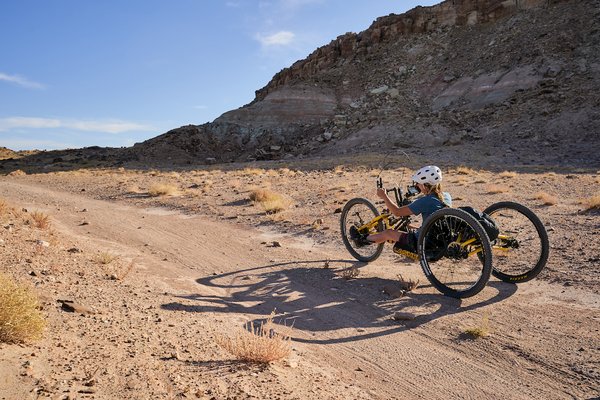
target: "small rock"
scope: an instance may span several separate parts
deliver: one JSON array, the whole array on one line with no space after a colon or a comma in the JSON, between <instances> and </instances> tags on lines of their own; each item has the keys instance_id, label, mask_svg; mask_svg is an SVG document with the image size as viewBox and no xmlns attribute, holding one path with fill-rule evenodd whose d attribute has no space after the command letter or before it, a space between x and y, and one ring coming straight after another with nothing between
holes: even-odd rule
<instances>
[{"instance_id":1,"label":"small rock","mask_svg":"<svg viewBox=\"0 0 600 400\"><path fill-rule=\"evenodd\" d=\"M36 240L36 245L38 245L44 247L50 247L50 243L46 241L40 240Z\"/></svg>"},{"instance_id":2,"label":"small rock","mask_svg":"<svg viewBox=\"0 0 600 400\"><path fill-rule=\"evenodd\" d=\"M216 158L210 157L209 157L205 159L205 162L208 164L212 164L216 163Z\"/></svg>"},{"instance_id":3,"label":"small rock","mask_svg":"<svg viewBox=\"0 0 600 400\"><path fill-rule=\"evenodd\" d=\"M86 221L83 221L83 222L78 225L81 226L85 226L90 224Z\"/></svg>"},{"instance_id":4,"label":"small rock","mask_svg":"<svg viewBox=\"0 0 600 400\"><path fill-rule=\"evenodd\" d=\"M69 249L68 248L67 252L72 253L82 253L83 251L81 249L74 247Z\"/></svg>"},{"instance_id":5,"label":"small rock","mask_svg":"<svg viewBox=\"0 0 600 400\"><path fill-rule=\"evenodd\" d=\"M414 320L416 317L416 315L411 313L405 312L395 312L392 317L392 319L397 321L404 320Z\"/></svg>"},{"instance_id":6,"label":"small rock","mask_svg":"<svg viewBox=\"0 0 600 400\"><path fill-rule=\"evenodd\" d=\"M87 307L69 300L59 300L57 301L61 303L61 307L64 311L76 313L84 315L89 314L95 314L95 311Z\"/></svg>"},{"instance_id":7,"label":"small rock","mask_svg":"<svg viewBox=\"0 0 600 400\"><path fill-rule=\"evenodd\" d=\"M277 241L273 241L271 245L271 247L282 247L281 243Z\"/></svg>"},{"instance_id":8,"label":"small rock","mask_svg":"<svg viewBox=\"0 0 600 400\"><path fill-rule=\"evenodd\" d=\"M404 296L406 292L403 290L395 286L390 285L386 285L383 290L385 293L394 298L399 298Z\"/></svg>"},{"instance_id":9,"label":"small rock","mask_svg":"<svg viewBox=\"0 0 600 400\"><path fill-rule=\"evenodd\" d=\"M371 90L370 93L376 95L386 92L389 88L387 85L384 85L377 88Z\"/></svg>"},{"instance_id":10,"label":"small rock","mask_svg":"<svg viewBox=\"0 0 600 400\"><path fill-rule=\"evenodd\" d=\"M334 214L337 214L342 212L342 208L337 208L334 210Z\"/></svg>"},{"instance_id":11,"label":"small rock","mask_svg":"<svg viewBox=\"0 0 600 400\"><path fill-rule=\"evenodd\" d=\"M332 139L333 135L331 132L327 131L328 132L324 132L323 135L322 134L324 140L328 141Z\"/></svg>"}]
</instances>

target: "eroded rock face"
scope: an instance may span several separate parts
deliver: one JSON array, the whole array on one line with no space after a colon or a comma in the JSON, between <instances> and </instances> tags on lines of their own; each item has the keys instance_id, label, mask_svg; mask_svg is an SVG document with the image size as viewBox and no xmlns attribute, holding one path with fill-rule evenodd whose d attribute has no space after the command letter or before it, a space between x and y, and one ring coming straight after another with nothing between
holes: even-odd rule
<instances>
[{"instance_id":1,"label":"eroded rock face","mask_svg":"<svg viewBox=\"0 0 600 400\"><path fill-rule=\"evenodd\" d=\"M338 37L327 45L320 47L305 59L297 62L275 75L273 79L263 88L256 92L256 100L261 100L274 90L294 80L307 78L340 62L368 54L373 46L383 42L393 41L400 36L418 33L425 33L448 27L489 23L516 13L521 10L534 8L565 0L446 0L439 4L429 7L417 7L401 15L391 14L387 16L378 18L368 29L360 33L347 33Z\"/></svg>"},{"instance_id":2,"label":"eroded rock face","mask_svg":"<svg viewBox=\"0 0 600 400\"><path fill-rule=\"evenodd\" d=\"M596 111L600 105L600 0L449 0L432 7L418 7L402 15L393 14L378 19L366 30L358 34L346 33L275 75L268 85L257 91L253 103L224 114L211 123L180 127L123 152L132 160L162 159L191 163L234 161L295 157L300 155L335 154L379 150L387 147L440 150L447 146L480 146L474 153L487 158L490 148L521 146L527 149L542 140L558 160L565 154L576 154L581 163L593 164L598 157L600 120ZM529 153L521 158L532 163ZM571 137L584 138L581 145ZM557 131L556 126L569 127Z\"/></svg>"}]
</instances>

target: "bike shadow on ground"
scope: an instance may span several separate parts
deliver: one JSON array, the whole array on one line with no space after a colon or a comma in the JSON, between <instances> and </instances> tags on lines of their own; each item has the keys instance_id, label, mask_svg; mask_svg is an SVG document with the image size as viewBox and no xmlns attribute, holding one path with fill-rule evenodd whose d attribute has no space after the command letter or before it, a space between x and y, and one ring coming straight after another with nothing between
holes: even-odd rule
<instances>
[{"instance_id":1,"label":"bike shadow on ground","mask_svg":"<svg viewBox=\"0 0 600 400\"><path fill-rule=\"evenodd\" d=\"M500 302L512 296L517 289L516 285L495 281L489 282L487 287L475 297L462 300L444 296L426 284L400 298L393 298L384 292L384 288L398 286L400 281L376 277L359 277L348 279L345 271L366 266L353 260L313 260L277 263L218 274L196 279L200 292L196 294L175 296L176 300L162 305L161 309L178 312L249 314L260 316L251 321L255 326L266 320L265 316L275 311L275 322L294 327L292 337L295 341L318 344L344 343L389 335L419 327L441 317L464 313ZM398 321L392 318L395 313L408 311L414 315L414 319Z\"/></svg>"}]
</instances>

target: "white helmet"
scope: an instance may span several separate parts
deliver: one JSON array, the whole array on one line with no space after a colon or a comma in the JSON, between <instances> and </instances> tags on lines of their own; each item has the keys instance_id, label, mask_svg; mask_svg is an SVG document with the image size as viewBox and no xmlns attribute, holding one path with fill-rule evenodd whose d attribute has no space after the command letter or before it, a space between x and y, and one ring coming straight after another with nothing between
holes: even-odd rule
<instances>
[{"instance_id":1,"label":"white helmet","mask_svg":"<svg viewBox=\"0 0 600 400\"><path fill-rule=\"evenodd\" d=\"M426 166L420 169L412 176L412 180L417 183L425 183L433 185L441 183L442 179L442 173L440 169L436 166L430 165L431 166Z\"/></svg>"}]
</instances>

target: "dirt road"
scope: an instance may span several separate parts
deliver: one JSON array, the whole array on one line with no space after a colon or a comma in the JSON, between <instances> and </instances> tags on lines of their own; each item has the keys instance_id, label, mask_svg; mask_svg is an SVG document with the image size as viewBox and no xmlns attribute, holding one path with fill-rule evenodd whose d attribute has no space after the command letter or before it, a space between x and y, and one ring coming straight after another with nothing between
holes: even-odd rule
<instances>
[{"instance_id":1,"label":"dirt road","mask_svg":"<svg viewBox=\"0 0 600 400\"><path fill-rule=\"evenodd\" d=\"M44 185L1 178L0 197L31 210L39 210L51 215L57 232L82 250L81 268L89 268L90 256L107 251L134 268L121 282L89 270L65 271L57 280L39 283L38 288L48 300L51 323L46 339L32 349L2 347L0 398L164 398L197 397L201 398L360 399L450 398L463 399L590 399L600 395L600 297L592 292L540 281L514 286L492 279L485 290L473 298L460 301L442 296L428 285L418 266L386 255L368 266L353 262L338 241L318 245L306 237L263 230L159 208L144 208L112 201L103 201ZM292 325L293 353L289 360L264 368L238 363L214 343L214 334L232 332L249 320L260 321L275 309L277 322ZM420 287L402 298L391 298L383 288L398 285L397 274L422 280ZM95 309L95 313L82 316L61 312L57 300L67 296ZM465 336L465 328L484 325L488 320L489 336L474 341ZM343 269L358 265L361 274L355 279L342 279ZM415 314L413 320L395 321L390 318L397 311ZM9 362L29 363L16 370Z\"/></svg>"}]
</instances>

